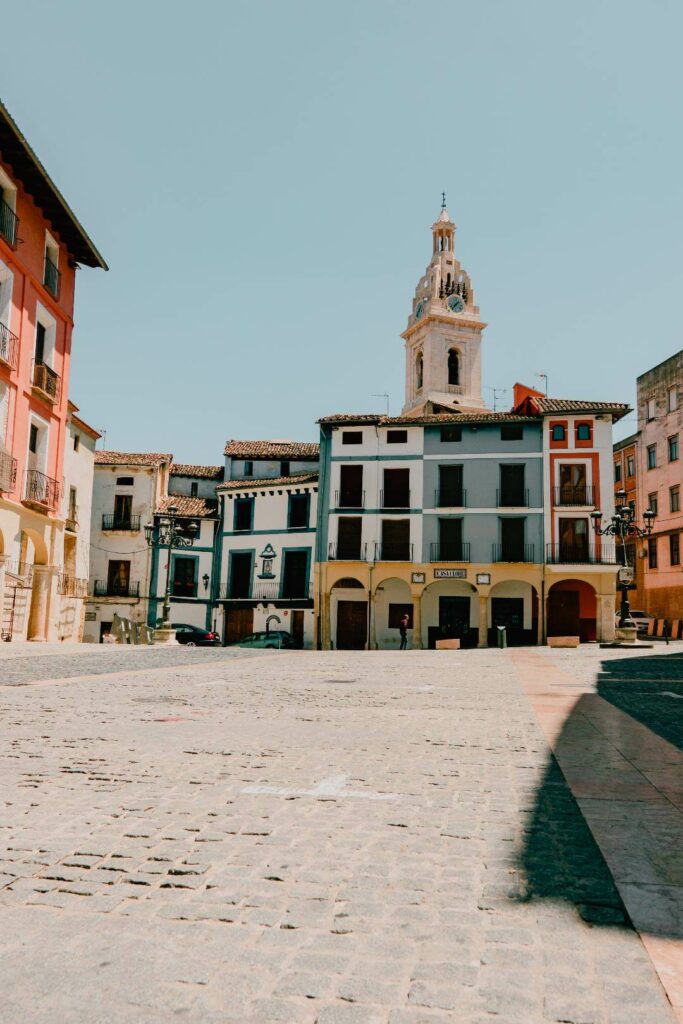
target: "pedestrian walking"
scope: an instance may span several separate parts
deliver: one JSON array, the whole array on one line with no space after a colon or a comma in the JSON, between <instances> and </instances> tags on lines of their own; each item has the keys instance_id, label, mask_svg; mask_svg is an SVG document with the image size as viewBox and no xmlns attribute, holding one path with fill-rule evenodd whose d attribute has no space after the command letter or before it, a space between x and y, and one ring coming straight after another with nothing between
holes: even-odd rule
<instances>
[{"instance_id":1,"label":"pedestrian walking","mask_svg":"<svg viewBox=\"0 0 683 1024\"><path fill-rule=\"evenodd\" d=\"M399 630L400 632L400 650L407 650L407 632L409 624L409 617L407 613L404 613L400 620Z\"/></svg>"}]
</instances>

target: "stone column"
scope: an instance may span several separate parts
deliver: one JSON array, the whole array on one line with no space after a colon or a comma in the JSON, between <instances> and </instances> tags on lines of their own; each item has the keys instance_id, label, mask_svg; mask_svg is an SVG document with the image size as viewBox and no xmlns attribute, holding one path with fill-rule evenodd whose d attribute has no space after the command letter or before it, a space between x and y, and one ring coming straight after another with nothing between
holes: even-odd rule
<instances>
[{"instance_id":1,"label":"stone column","mask_svg":"<svg viewBox=\"0 0 683 1024\"><path fill-rule=\"evenodd\" d=\"M422 631L421 592L412 594L413 608L412 649L417 650L423 649Z\"/></svg>"},{"instance_id":2,"label":"stone column","mask_svg":"<svg viewBox=\"0 0 683 1024\"><path fill-rule=\"evenodd\" d=\"M377 650L376 627L376 619L375 592L369 588L368 591L368 604L369 626L369 631L367 647L368 650Z\"/></svg>"},{"instance_id":3,"label":"stone column","mask_svg":"<svg viewBox=\"0 0 683 1024\"><path fill-rule=\"evenodd\" d=\"M596 610L597 614L596 631L596 637L599 642L612 642L615 637L615 598L614 594L601 594L596 596Z\"/></svg>"},{"instance_id":4,"label":"stone column","mask_svg":"<svg viewBox=\"0 0 683 1024\"><path fill-rule=\"evenodd\" d=\"M478 648L488 648L488 596L479 593L479 633Z\"/></svg>"},{"instance_id":5,"label":"stone column","mask_svg":"<svg viewBox=\"0 0 683 1024\"><path fill-rule=\"evenodd\" d=\"M322 595L321 624L321 649L329 651L331 648L331 600L329 591L324 591Z\"/></svg>"},{"instance_id":6,"label":"stone column","mask_svg":"<svg viewBox=\"0 0 683 1024\"><path fill-rule=\"evenodd\" d=\"M5 586L5 570L6 554L0 554L0 629L1 629L4 616Z\"/></svg>"},{"instance_id":7,"label":"stone column","mask_svg":"<svg viewBox=\"0 0 683 1024\"><path fill-rule=\"evenodd\" d=\"M33 571L31 597L27 640L43 642L47 640L48 628L48 619L50 600L50 592L53 575L52 567L44 565L33 565Z\"/></svg>"}]
</instances>

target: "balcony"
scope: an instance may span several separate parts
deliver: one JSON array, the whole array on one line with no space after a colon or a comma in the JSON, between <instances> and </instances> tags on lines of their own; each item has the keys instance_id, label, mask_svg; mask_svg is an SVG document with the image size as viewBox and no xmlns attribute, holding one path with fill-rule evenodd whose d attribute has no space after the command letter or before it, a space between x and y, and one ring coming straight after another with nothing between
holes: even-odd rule
<instances>
[{"instance_id":1,"label":"balcony","mask_svg":"<svg viewBox=\"0 0 683 1024\"><path fill-rule=\"evenodd\" d=\"M513 507L517 508L524 507L529 507L529 493L528 489L520 488L504 488L496 490L496 506L500 508L506 508Z\"/></svg>"},{"instance_id":2,"label":"balcony","mask_svg":"<svg viewBox=\"0 0 683 1024\"><path fill-rule=\"evenodd\" d=\"M328 560L333 561L337 560L342 561L367 561L367 543L354 543L347 541L345 542L330 542L328 546Z\"/></svg>"},{"instance_id":3,"label":"balcony","mask_svg":"<svg viewBox=\"0 0 683 1024\"><path fill-rule=\"evenodd\" d=\"M437 489L434 493L434 499L435 507L440 508L466 507L467 503L467 493L465 489L461 487L459 488L449 488Z\"/></svg>"},{"instance_id":4,"label":"balcony","mask_svg":"<svg viewBox=\"0 0 683 1024\"><path fill-rule=\"evenodd\" d=\"M55 371L44 363L36 361L34 365L32 385L34 391L38 392L40 396L53 404L58 403L61 389L61 379Z\"/></svg>"},{"instance_id":5,"label":"balcony","mask_svg":"<svg viewBox=\"0 0 683 1024\"><path fill-rule=\"evenodd\" d=\"M65 529L70 532L74 533L77 532L78 526L78 509L74 507L70 507L65 518Z\"/></svg>"},{"instance_id":6,"label":"balcony","mask_svg":"<svg viewBox=\"0 0 683 1024\"><path fill-rule=\"evenodd\" d=\"M409 562L413 560L413 544L408 542L375 543L375 561L405 561Z\"/></svg>"},{"instance_id":7,"label":"balcony","mask_svg":"<svg viewBox=\"0 0 683 1024\"><path fill-rule=\"evenodd\" d=\"M308 580L286 579L282 581L253 581L250 587L242 588L238 586L223 584L220 589L220 599L229 601L280 602L294 601L296 602L312 600L312 585Z\"/></svg>"},{"instance_id":8,"label":"balcony","mask_svg":"<svg viewBox=\"0 0 683 1024\"><path fill-rule=\"evenodd\" d=\"M593 486L582 484L580 485L561 485L554 488L554 506L559 507L586 506L594 507Z\"/></svg>"},{"instance_id":9,"label":"balcony","mask_svg":"<svg viewBox=\"0 0 683 1024\"><path fill-rule=\"evenodd\" d=\"M335 493L335 507L347 509L362 509L365 505L365 492L354 490L337 490Z\"/></svg>"},{"instance_id":10,"label":"balcony","mask_svg":"<svg viewBox=\"0 0 683 1024\"><path fill-rule=\"evenodd\" d=\"M430 545L430 562L470 562L470 544L467 542L459 542L432 543Z\"/></svg>"},{"instance_id":11,"label":"balcony","mask_svg":"<svg viewBox=\"0 0 683 1024\"><path fill-rule=\"evenodd\" d=\"M59 504L60 490L58 481L36 470L30 469L25 472L23 502L29 506L34 507L43 512L50 511L55 511Z\"/></svg>"},{"instance_id":12,"label":"balcony","mask_svg":"<svg viewBox=\"0 0 683 1024\"><path fill-rule=\"evenodd\" d=\"M93 588L93 597L100 597L131 598L139 598L140 586L139 581L124 581L120 582L99 580L95 580Z\"/></svg>"},{"instance_id":13,"label":"balcony","mask_svg":"<svg viewBox=\"0 0 683 1024\"><path fill-rule=\"evenodd\" d=\"M17 234L19 221L15 213L12 209L4 200L0 200L0 234L13 249L17 244Z\"/></svg>"},{"instance_id":14,"label":"balcony","mask_svg":"<svg viewBox=\"0 0 683 1024\"><path fill-rule=\"evenodd\" d=\"M82 599L87 597L88 585L88 578L80 578L67 574L60 574L58 581L58 593L63 596Z\"/></svg>"},{"instance_id":15,"label":"balcony","mask_svg":"<svg viewBox=\"0 0 683 1024\"><path fill-rule=\"evenodd\" d=\"M55 263L47 256L45 258L43 283L45 287L55 299L59 298L61 275Z\"/></svg>"},{"instance_id":16,"label":"balcony","mask_svg":"<svg viewBox=\"0 0 683 1024\"><path fill-rule=\"evenodd\" d=\"M12 370L16 370L18 365L19 342L19 338L4 325L0 322L0 363Z\"/></svg>"},{"instance_id":17,"label":"balcony","mask_svg":"<svg viewBox=\"0 0 683 1024\"><path fill-rule=\"evenodd\" d=\"M509 544L494 544L492 547L492 561L495 563L535 563L535 546L532 544Z\"/></svg>"},{"instance_id":18,"label":"balcony","mask_svg":"<svg viewBox=\"0 0 683 1024\"><path fill-rule=\"evenodd\" d=\"M140 530L140 515L133 515L123 516L114 514L103 514L102 519L102 531L137 532Z\"/></svg>"},{"instance_id":19,"label":"balcony","mask_svg":"<svg viewBox=\"0 0 683 1024\"><path fill-rule=\"evenodd\" d=\"M410 508L410 490L380 490L380 507L384 510L397 510Z\"/></svg>"},{"instance_id":20,"label":"balcony","mask_svg":"<svg viewBox=\"0 0 683 1024\"><path fill-rule=\"evenodd\" d=\"M447 392L451 394L461 395L465 394L465 390L464 386L457 384L452 384L448 383L447 386Z\"/></svg>"},{"instance_id":21,"label":"balcony","mask_svg":"<svg viewBox=\"0 0 683 1024\"><path fill-rule=\"evenodd\" d=\"M5 453L0 453L0 492L8 493L13 490L16 483L17 465L17 460Z\"/></svg>"},{"instance_id":22,"label":"balcony","mask_svg":"<svg viewBox=\"0 0 683 1024\"><path fill-rule=\"evenodd\" d=\"M546 564L599 565L613 565L617 564L615 544L601 543L599 551L593 546L586 543L551 543L546 546Z\"/></svg>"}]
</instances>

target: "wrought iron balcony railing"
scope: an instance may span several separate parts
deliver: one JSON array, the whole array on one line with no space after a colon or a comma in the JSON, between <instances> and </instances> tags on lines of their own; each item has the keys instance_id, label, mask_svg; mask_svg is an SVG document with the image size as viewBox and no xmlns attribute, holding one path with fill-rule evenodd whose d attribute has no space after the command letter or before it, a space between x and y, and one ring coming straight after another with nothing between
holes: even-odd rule
<instances>
[{"instance_id":1,"label":"wrought iron balcony railing","mask_svg":"<svg viewBox=\"0 0 683 1024\"><path fill-rule=\"evenodd\" d=\"M365 492L361 490L349 489L335 490L335 508L358 509L364 508L365 502Z\"/></svg>"},{"instance_id":2,"label":"wrought iron balcony railing","mask_svg":"<svg viewBox=\"0 0 683 1024\"><path fill-rule=\"evenodd\" d=\"M75 507L70 507L65 517L65 529L71 532L76 532L78 527L78 509Z\"/></svg>"},{"instance_id":3,"label":"wrought iron balcony railing","mask_svg":"<svg viewBox=\"0 0 683 1024\"><path fill-rule=\"evenodd\" d=\"M554 488L554 502L555 506L594 506L593 489L592 485L560 485Z\"/></svg>"},{"instance_id":4,"label":"wrought iron balcony railing","mask_svg":"<svg viewBox=\"0 0 683 1024\"><path fill-rule=\"evenodd\" d=\"M93 590L93 596L98 597L106 597L135 598L139 597L140 587L139 581L117 581L95 580Z\"/></svg>"},{"instance_id":5,"label":"wrought iron balcony railing","mask_svg":"<svg viewBox=\"0 0 683 1024\"><path fill-rule=\"evenodd\" d=\"M17 460L5 453L0 453L0 492L8 493L13 490L16 483L17 467Z\"/></svg>"},{"instance_id":6,"label":"wrought iron balcony railing","mask_svg":"<svg viewBox=\"0 0 683 1024\"><path fill-rule=\"evenodd\" d=\"M88 585L88 578L80 578L67 574L60 574L58 581L58 593L62 596L66 596L74 598L83 598L87 597Z\"/></svg>"},{"instance_id":7,"label":"wrought iron balcony railing","mask_svg":"<svg viewBox=\"0 0 683 1024\"><path fill-rule=\"evenodd\" d=\"M467 491L463 488L452 487L439 489L435 490L435 507L466 507L467 503Z\"/></svg>"},{"instance_id":8,"label":"wrought iron balcony railing","mask_svg":"<svg viewBox=\"0 0 683 1024\"><path fill-rule=\"evenodd\" d=\"M0 322L0 362L11 368L12 370L16 370L18 365L19 338L4 325Z\"/></svg>"},{"instance_id":9,"label":"wrought iron balcony railing","mask_svg":"<svg viewBox=\"0 0 683 1024\"><path fill-rule=\"evenodd\" d=\"M137 532L140 530L140 514L132 514L127 516L114 513L115 514L103 514L102 519L102 531L114 531Z\"/></svg>"},{"instance_id":10,"label":"wrought iron balcony railing","mask_svg":"<svg viewBox=\"0 0 683 1024\"><path fill-rule=\"evenodd\" d=\"M0 233L12 248L15 248L17 243L17 233L19 221L15 213L12 209L5 201L0 199Z\"/></svg>"},{"instance_id":11,"label":"wrought iron balcony railing","mask_svg":"<svg viewBox=\"0 0 683 1024\"><path fill-rule=\"evenodd\" d=\"M509 487L507 488L497 489L496 496L496 503L497 507L529 507L529 490L524 488L513 488Z\"/></svg>"},{"instance_id":12,"label":"wrought iron balcony railing","mask_svg":"<svg viewBox=\"0 0 683 1024\"><path fill-rule=\"evenodd\" d=\"M33 373L33 387L39 390L53 403L58 402L60 394L61 384L61 378L53 369L42 362L35 362Z\"/></svg>"},{"instance_id":13,"label":"wrought iron balcony railing","mask_svg":"<svg viewBox=\"0 0 683 1024\"><path fill-rule=\"evenodd\" d=\"M469 542L454 542L430 543L430 561L433 562L451 561L456 562L470 562L470 546Z\"/></svg>"},{"instance_id":14,"label":"wrought iron balcony railing","mask_svg":"<svg viewBox=\"0 0 683 1024\"><path fill-rule=\"evenodd\" d=\"M40 507L40 510L55 511L59 504L60 490L58 481L36 470L30 469L25 471L23 502Z\"/></svg>"},{"instance_id":15,"label":"wrought iron balcony railing","mask_svg":"<svg viewBox=\"0 0 683 1024\"><path fill-rule=\"evenodd\" d=\"M406 542L391 542L379 543L375 543L375 561L412 561L413 554L413 547L412 543Z\"/></svg>"},{"instance_id":16,"label":"wrought iron balcony railing","mask_svg":"<svg viewBox=\"0 0 683 1024\"><path fill-rule=\"evenodd\" d=\"M560 543L547 543L546 550L546 563L551 564L601 564L610 565L617 564L615 544L602 543L599 548L591 544L585 543Z\"/></svg>"},{"instance_id":17,"label":"wrought iron balcony railing","mask_svg":"<svg viewBox=\"0 0 683 1024\"><path fill-rule=\"evenodd\" d=\"M380 490L380 507L383 509L405 509L410 508L410 490Z\"/></svg>"},{"instance_id":18,"label":"wrought iron balcony railing","mask_svg":"<svg viewBox=\"0 0 683 1024\"><path fill-rule=\"evenodd\" d=\"M59 298L61 275L57 267L47 255L45 258L43 283L47 290L52 294L54 298Z\"/></svg>"},{"instance_id":19,"label":"wrought iron balcony railing","mask_svg":"<svg viewBox=\"0 0 683 1024\"><path fill-rule=\"evenodd\" d=\"M535 546L531 544L500 543L492 546L492 562L521 563L534 563L535 559Z\"/></svg>"},{"instance_id":20,"label":"wrought iron balcony railing","mask_svg":"<svg viewBox=\"0 0 683 1024\"><path fill-rule=\"evenodd\" d=\"M328 560L353 561L367 561L367 543L354 543L347 541L337 542L330 542L328 546Z\"/></svg>"}]
</instances>

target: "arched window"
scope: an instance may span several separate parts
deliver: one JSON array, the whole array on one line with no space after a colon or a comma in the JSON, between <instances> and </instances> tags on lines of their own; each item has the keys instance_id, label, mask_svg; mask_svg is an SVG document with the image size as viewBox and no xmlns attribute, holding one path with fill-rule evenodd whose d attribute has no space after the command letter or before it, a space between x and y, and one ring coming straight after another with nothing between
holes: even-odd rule
<instances>
[{"instance_id":1,"label":"arched window","mask_svg":"<svg viewBox=\"0 0 683 1024\"><path fill-rule=\"evenodd\" d=\"M416 389L421 390L423 386L423 357L422 352L418 352L416 359Z\"/></svg>"},{"instance_id":2,"label":"arched window","mask_svg":"<svg viewBox=\"0 0 683 1024\"><path fill-rule=\"evenodd\" d=\"M450 349L448 355L448 381L449 385L459 385L459 357L457 351L453 349Z\"/></svg>"}]
</instances>

